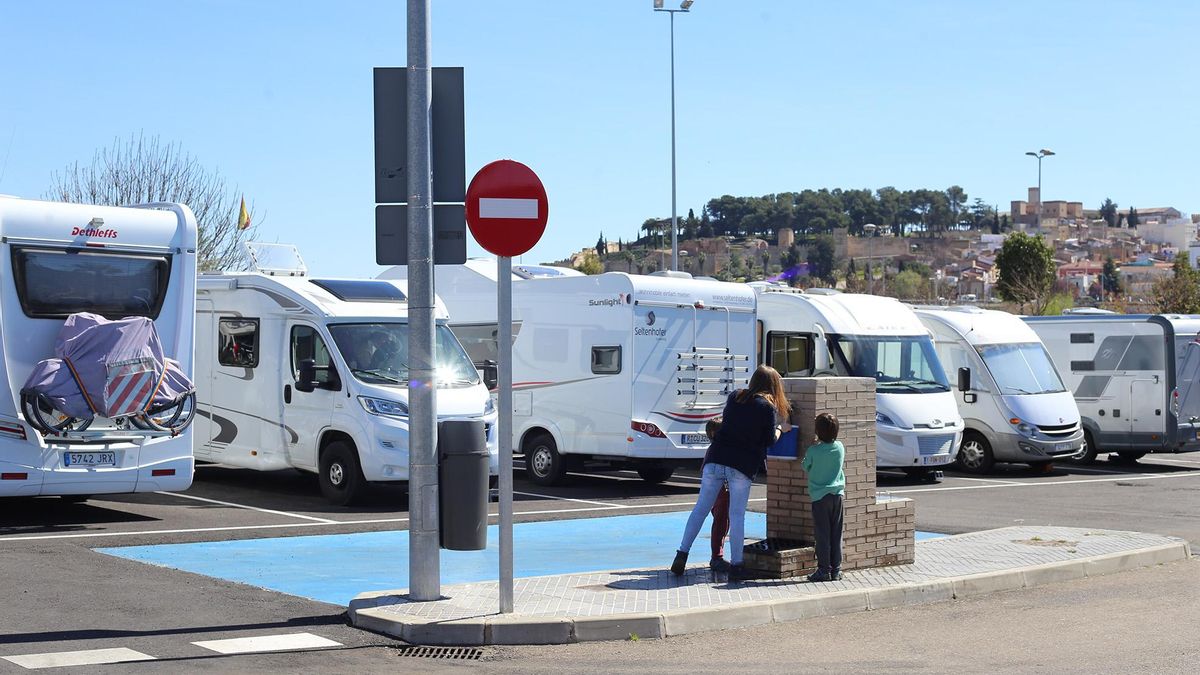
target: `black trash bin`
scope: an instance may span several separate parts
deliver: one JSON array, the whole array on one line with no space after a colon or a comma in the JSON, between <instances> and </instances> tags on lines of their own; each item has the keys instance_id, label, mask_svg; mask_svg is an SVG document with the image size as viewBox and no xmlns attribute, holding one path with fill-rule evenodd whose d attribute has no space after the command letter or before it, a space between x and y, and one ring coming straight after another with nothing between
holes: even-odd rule
<instances>
[{"instance_id":1,"label":"black trash bin","mask_svg":"<svg viewBox=\"0 0 1200 675\"><path fill-rule=\"evenodd\" d=\"M482 420L448 420L439 423L438 432L440 531L441 548L452 550L485 550L487 543L487 509L489 493L489 454L486 443L485 426Z\"/></svg>"}]
</instances>

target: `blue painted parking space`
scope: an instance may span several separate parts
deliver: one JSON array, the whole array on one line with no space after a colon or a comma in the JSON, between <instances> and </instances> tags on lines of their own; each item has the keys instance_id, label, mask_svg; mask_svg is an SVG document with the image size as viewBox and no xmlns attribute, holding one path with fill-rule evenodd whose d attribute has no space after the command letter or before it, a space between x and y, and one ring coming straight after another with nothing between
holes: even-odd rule
<instances>
[{"instance_id":1,"label":"blue painted parking space","mask_svg":"<svg viewBox=\"0 0 1200 675\"><path fill-rule=\"evenodd\" d=\"M343 606L361 592L408 588L408 531L361 533L127 547L97 548L98 552L155 565L186 571ZM527 577L593 571L665 567L669 565L687 519L688 512L664 513L522 523L514 525L514 566L516 577ZM441 551L441 582L446 585L496 579L498 566L498 527L490 526L487 550L475 552ZM766 534L765 513L747 513L746 538L763 538ZM707 528L693 547L693 560L706 562L709 552ZM918 540L942 535L918 533Z\"/></svg>"}]
</instances>

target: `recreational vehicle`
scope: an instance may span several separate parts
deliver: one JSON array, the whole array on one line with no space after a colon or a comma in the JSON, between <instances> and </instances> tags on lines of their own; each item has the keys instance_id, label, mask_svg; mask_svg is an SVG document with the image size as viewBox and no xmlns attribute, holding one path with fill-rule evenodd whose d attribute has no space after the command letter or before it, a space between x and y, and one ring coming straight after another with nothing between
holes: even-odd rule
<instances>
[{"instance_id":1,"label":"recreational vehicle","mask_svg":"<svg viewBox=\"0 0 1200 675\"><path fill-rule=\"evenodd\" d=\"M524 457L527 476L541 486L558 483L569 469L588 461L631 467L645 480L655 484L669 479L678 465L701 461L709 443L703 425L722 412L728 393L747 384L753 350L755 295L747 286L722 282L616 273L587 276L532 277L513 281L513 445ZM435 266L435 286L449 309L451 326L477 364L496 360L496 262L472 258L464 265ZM404 278L405 267L386 270L385 277Z\"/></svg>"},{"instance_id":2,"label":"recreational vehicle","mask_svg":"<svg viewBox=\"0 0 1200 675\"><path fill-rule=\"evenodd\" d=\"M1200 450L1200 392L1197 377L1200 372L1200 345L1195 341L1200 330L1200 316L1190 315L1075 315L1029 318L1024 319L1042 340L1078 404L1085 433L1086 449L1080 460L1091 463L1099 453L1115 453L1125 461L1135 461L1148 453L1163 452L1173 453Z\"/></svg>"},{"instance_id":3,"label":"recreational vehicle","mask_svg":"<svg viewBox=\"0 0 1200 675\"><path fill-rule=\"evenodd\" d=\"M192 376L195 297L197 226L191 210L179 204L148 204L135 207L114 207L58 203L0 197L0 329L0 377L9 389L0 399L0 496L62 495L77 500L92 494L184 490L190 486L193 473L192 432L168 433L135 427L122 419L93 418L85 429L43 435L20 413L20 391L37 363L54 356L56 338L70 314L85 312L111 319L136 316L151 318L166 356L177 361L184 376Z\"/></svg>"},{"instance_id":4,"label":"recreational vehicle","mask_svg":"<svg viewBox=\"0 0 1200 675\"><path fill-rule=\"evenodd\" d=\"M816 289L805 292L784 287L755 285L758 296L758 358L788 377L833 375L875 378L877 468L898 468L915 477L936 479L936 471L953 461L965 428L950 385L926 328L909 307L892 298Z\"/></svg>"},{"instance_id":5,"label":"recreational vehicle","mask_svg":"<svg viewBox=\"0 0 1200 675\"><path fill-rule=\"evenodd\" d=\"M969 306L959 306L948 309L918 309L916 314L932 334L938 358L947 369L969 368L972 374L972 388L958 397L958 408L965 422L965 428L956 463L965 472L986 473L996 461L1025 463L1036 468L1048 466L1055 460L1080 453L1084 445L1079 410L1036 333L1018 317L1010 313Z\"/></svg>"},{"instance_id":6,"label":"recreational vehicle","mask_svg":"<svg viewBox=\"0 0 1200 675\"><path fill-rule=\"evenodd\" d=\"M205 274L200 277L197 305L197 386L200 418L196 423L196 457L201 460L263 471L291 468L318 473L320 488L327 499L340 506L352 502L368 483L408 481L408 308L406 284L377 280L311 278L293 246L248 244L254 272ZM436 312L437 419L483 419L493 476L497 471L494 406L480 377L446 323L445 307L438 302Z\"/></svg>"}]
</instances>

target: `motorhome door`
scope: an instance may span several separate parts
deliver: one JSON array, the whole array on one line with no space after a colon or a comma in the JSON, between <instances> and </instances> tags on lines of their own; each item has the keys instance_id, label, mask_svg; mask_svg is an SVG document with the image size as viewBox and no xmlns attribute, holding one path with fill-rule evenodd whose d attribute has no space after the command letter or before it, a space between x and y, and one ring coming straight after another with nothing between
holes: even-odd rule
<instances>
[{"instance_id":1,"label":"motorhome door","mask_svg":"<svg viewBox=\"0 0 1200 675\"><path fill-rule=\"evenodd\" d=\"M330 423L334 406L340 404L345 395L341 393L342 385L325 340L315 326L302 323L290 324L288 334L289 370L283 379L284 417L283 432L291 463L296 466L316 469L317 465L317 444L321 433ZM311 358L316 366L316 388L311 391L302 391L297 387L300 377L300 363Z\"/></svg>"},{"instance_id":2,"label":"motorhome door","mask_svg":"<svg viewBox=\"0 0 1200 675\"><path fill-rule=\"evenodd\" d=\"M1193 341L1186 346L1182 357L1177 381L1178 409L1178 419L1180 423L1193 423L1200 422L1200 387L1196 386L1200 383L1200 343Z\"/></svg>"}]
</instances>

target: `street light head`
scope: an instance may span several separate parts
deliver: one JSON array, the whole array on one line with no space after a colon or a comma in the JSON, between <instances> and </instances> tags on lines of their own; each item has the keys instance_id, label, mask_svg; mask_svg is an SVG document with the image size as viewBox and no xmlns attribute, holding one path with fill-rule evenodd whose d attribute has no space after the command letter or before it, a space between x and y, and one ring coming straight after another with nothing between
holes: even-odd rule
<instances>
[{"instance_id":1,"label":"street light head","mask_svg":"<svg viewBox=\"0 0 1200 675\"><path fill-rule=\"evenodd\" d=\"M680 7L682 10L686 11L690 9L694 2L694 0L682 0Z\"/></svg>"},{"instance_id":2,"label":"street light head","mask_svg":"<svg viewBox=\"0 0 1200 675\"><path fill-rule=\"evenodd\" d=\"M664 0L653 0L653 8L656 9L662 9L664 4Z\"/></svg>"},{"instance_id":3,"label":"street light head","mask_svg":"<svg viewBox=\"0 0 1200 675\"><path fill-rule=\"evenodd\" d=\"M1039 152L1041 152L1042 156L1050 156L1056 154L1052 151L1047 149L1043 149Z\"/></svg>"},{"instance_id":4,"label":"street light head","mask_svg":"<svg viewBox=\"0 0 1200 675\"><path fill-rule=\"evenodd\" d=\"M1030 156L1037 157L1039 156L1038 153L1030 151L1028 152L1025 153L1025 154Z\"/></svg>"}]
</instances>

